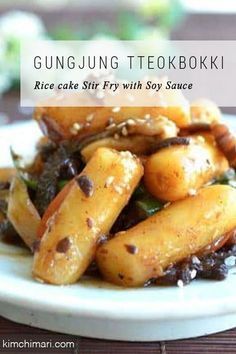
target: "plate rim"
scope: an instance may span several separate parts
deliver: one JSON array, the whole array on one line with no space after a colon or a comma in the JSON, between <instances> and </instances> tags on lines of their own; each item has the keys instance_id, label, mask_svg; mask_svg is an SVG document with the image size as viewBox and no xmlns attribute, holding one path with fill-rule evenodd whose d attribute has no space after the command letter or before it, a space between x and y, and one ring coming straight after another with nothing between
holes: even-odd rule
<instances>
[{"instance_id":1,"label":"plate rim","mask_svg":"<svg viewBox=\"0 0 236 354\"><path fill-rule=\"evenodd\" d=\"M119 301L119 295L116 299L108 300L110 299L92 301L89 299L83 299L78 296L77 301L67 302L63 301L63 297L53 298L53 291L49 297L42 299L42 295L47 295L47 287L52 287L58 290L64 288L51 285L43 284L38 283L32 279L27 279L35 289L35 295L33 299L31 293L23 292L22 289L14 288L14 284L10 284L0 271L0 301L30 309L38 310L50 313L56 312L64 314L73 313L73 314L90 318L100 318L132 320L154 320L196 318L200 318L204 315L210 317L236 313L236 295L227 295L223 298L218 298L213 301L211 299L205 300L201 298L189 300L187 304L178 300L177 302L173 301L171 307L169 301L165 302L163 301L159 304L152 301L137 311L137 305L142 303L142 297L139 302L126 301L124 307L124 301ZM14 123L7 126L0 127L0 132L15 129L19 126L35 126L35 122L29 120L27 121ZM120 288L117 292L118 295L120 291L136 292L151 291L147 288L127 289ZM79 293L80 284L66 286L68 290L71 287L78 287ZM185 288L175 288L175 294L177 289L180 295ZM235 116L224 115L225 118L230 120ZM212 283L212 281L197 280L200 282L207 282ZM185 305L184 311L179 305ZM223 282L230 281L231 276ZM18 281L24 283L20 277ZM116 288L108 290L114 292ZM223 283L216 282L219 285ZM97 288L98 292L101 289ZM188 285L193 286L194 284Z\"/></svg>"}]
</instances>

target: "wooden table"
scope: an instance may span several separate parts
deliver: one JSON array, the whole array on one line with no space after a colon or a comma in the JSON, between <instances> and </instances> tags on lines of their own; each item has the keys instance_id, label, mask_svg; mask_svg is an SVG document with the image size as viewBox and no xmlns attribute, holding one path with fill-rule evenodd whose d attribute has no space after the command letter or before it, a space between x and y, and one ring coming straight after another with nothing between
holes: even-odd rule
<instances>
[{"instance_id":1,"label":"wooden table","mask_svg":"<svg viewBox=\"0 0 236 354\"><path fill-rule=\"evenodd\" d=\"M119 354L134 354L132 353L141 354L203 354L210 353L214 354L219 353L229 354L236 353L236 330L231 330L225 332L196 339L160 342L151 342L147 343L137 342L133 343L129 342L107 341L103 340L92 339L81 337L73 337L78 347L74 351L70 349L65 351L59 350L51 350L47 353L63 353L86 354ZM28 339L40 340L57 340L70 341L72 337L66 335L61 337L59 334L29 327L15 323L0 317L0 338L11 338L12 340L16 340L16 335L21 340ZM36 353L42 353L42 349L41 351L32 351L31 354ZM8 351L4 352L0 350L0 353L9 354ZM26 351L19 351L19 353L29 353ZM14 351L10 354L15 354L18 352ZM46 350L43 354L47 354Z\"/></svg>"},{"instance_id":2,"label":"wooden table","mask_svg":"<svg viewBox=\"0 0 236 354\"><path fill-rule=\"evenodd\" d=\"M131 354L135 353L140 354L156 354L160 353L165 354L169 353L178 354L227 353L236 353L236 329L201 338L175 341L143 343L139 342L134 343L100 340L77 337L73 338L78 344L78 350L73 353L89 354L92 353L103 353L112 354L114 353ZM236 15L193 15L188 17L182 25L172 34L172 38L177 39L235 39L236 35ZM0 317L0 338L5 338L19 336L23 339L26 337L33 337L40 340L46 336L53 339L57 338L58 334L14 323L10 321ZM0 112L6 113L10 122L27 118L30 119L31 115L30 111L24 112L20 112L18 108L18 94L13 92L9 94L0 101ZM49 27L59 23L67 17L72 25L76 25L80 21L87 21L88 17L93 17L93 14L78 14L72 11L66 15L56 11L52 13L40 13L48 28ZM107 12L106 14L100 13L113 23L114 15ZM231 113L236 113L236 108L225 108L224 111ZM46 351L43 353L62 353L62 350ZM15 354L17 351L6 351L6 353ZM42 351L32 351L30 353L42 353ZM28 353L31 351L19 351L22 353ZM66 336L63 338L71 338L71 336ZM73 351L66 351L71 354ZM5 352L0 350L0 354Z\"/></svg>"}]
</instances>

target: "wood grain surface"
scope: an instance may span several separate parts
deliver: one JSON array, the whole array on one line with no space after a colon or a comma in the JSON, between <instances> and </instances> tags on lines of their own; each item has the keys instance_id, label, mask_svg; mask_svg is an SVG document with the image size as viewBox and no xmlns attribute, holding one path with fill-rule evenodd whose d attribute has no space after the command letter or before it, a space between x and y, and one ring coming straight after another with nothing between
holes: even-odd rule
<instances>
[{"instance_id":1,"label":"wood grain surface","mask_svg":"<svg viewBox=\"0 0 236 354\"><path fill-rule=\"evenodd\" d=\"M236 353L236 330L232 330L208 336L194 339L160 342L148 342L150 343L137 342L133 343L129 342L109 341L93 339L81 337L68 336L66 335L62 336L56 333L21 325L0 317L0 338L15 338L23 340L32 338L39 340L58 340L69 341L73 338L77 344L76 349L64 351L60 350L45 350L45 353L63 353L86 354L137 354L198 354L213 353L211 354L222 353L227 354ZM42 353L42 351L34 351L19 351L19 353ZM2 353L11 354L10 351L0 351ZM12 353L16 354L18 352L14 351Z\"/></svg>"},{"instance_id":2,"label":"wood grain surface","mask_svg":"<svg viewBox=\"0 0 236 354\"><path fill-rule=\"evenodd\" d=\"M66 351L58 350L53 350L43 351L45 353L79 353L83 354L100 353L113 354L117 353L128 354L176 354L180 354L231 353L236 353L236 329L221 333L194 339L163 342L154 342L146 343L136 342L136 343L112 341L100 340L78 337L73 337L73 339L78 345L75 349ZM172 37L174 39L236 39L236 15L193 15L186 17L185 21L173 32ZM41 12L39 13L49 28L59 23L65 23L65 17L68 23L75 27L79 23L88 23L94 16L98 16L109 21L114 25L114 14L107 12L101 11L101 13L76 13L68 9L66 14L56 10L53 12ZM4 318L0 317L0 339L15 338L34 338L38 339L51 338L62 338L59 334L30 327L14 323ZM13 92L0 99L0 123L1 121L1 112L7 115L9 122L24 119L30 119L32 111L19 109L19 93ZM43 353L40 351L30 349L28 351L22 350L18 353ZM13 350L9 350L5 351L0 349L0 353L16 354L19 351ZM236 113L236 108L223 108L228 113ZM63 340L70 340L72 337L65 335ZM6 11L6 8L0 8L0 13ZM15 9L16 6L11 5Z\"/></svg>"}]
</instances>

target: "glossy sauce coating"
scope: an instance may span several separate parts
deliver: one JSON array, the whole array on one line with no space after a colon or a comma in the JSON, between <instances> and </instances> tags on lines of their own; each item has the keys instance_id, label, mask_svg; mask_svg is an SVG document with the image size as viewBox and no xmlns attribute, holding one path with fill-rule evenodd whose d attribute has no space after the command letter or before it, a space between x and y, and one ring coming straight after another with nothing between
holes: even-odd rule
<instances>
[{"instance_id":1,"label":"glossy sauce coating","mask_svg":"<svg viewBox=\"0 0 236 354\"><path fill-rule=\"evenodd\" d=\"M35 253L33 268L33 273L34 277L43 281L55 284L65 284L72 283L79 279L93 259L100 238L107 234L120 212L127 203L134 189L137 185L143 173L143 169L140 161L129 152L118 152L104 148L99 148L79 176L74 179L67 188L66 193L53 213L50 206L50 216L47 222L47 228L42 238L39 251Z\"/></svg>"},{"instance_id":2,"label":"glossy sauce coating","mask_svg":"<svg viewBox=\"0 0 236 354\"><path fill-rule=\"evenodd\" d=\"M231 187L223 185L215 185L201 189L196 196L190 197L174 203L156 214L126 231L118 233L109 241L98 249L96 259L98 265L102 275L107 281L125 286L139 286L144 285L150 278L157 278L163 275L165 270L171 265L183 260L192 255L196 254L210 244L220 239L222 235L226 235L225 243L229 236L228 232L235 228L236 224L236 206L235 202L236 194L236 190ZM135 248L135 252L129 252L127 245L131 247Z\"/></svg>"},{"instance_id":3,"label":"glossy sauce coating","mask_svg":"<svg viewBox=\"0 0 236 354\"><path fill-rule=\"evenodd\" d=\"M167 201L176 201L184 198L189 195L195 194L198 189L215 177L218 176L228 169L228 162L224 156L214 143L213 139L208 136L192 136L188 145L171 146L160 150L148 158L145 164L144 180L145 185L149 192L159 199Z\"/></svg>"}]
</instances>

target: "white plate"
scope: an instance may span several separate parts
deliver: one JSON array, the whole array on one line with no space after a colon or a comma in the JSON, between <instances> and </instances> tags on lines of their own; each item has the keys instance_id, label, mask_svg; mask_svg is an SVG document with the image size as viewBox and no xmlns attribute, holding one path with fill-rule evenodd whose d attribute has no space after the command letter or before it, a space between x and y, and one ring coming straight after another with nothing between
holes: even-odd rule
<instances>
[{"instance_id":1,"label":"white plate","mask_svg":"<svg viewBox=\"0 0 236 354\"><path fill-rule=\"evenodd\" d=\"M158 287L135 289L126 289L110 286L104 283L98 282L83 281L71 286L59 286L45 285L35 282L31 277L31 267L32 257L20 248L0 243L0 314L5 317L24 324L60 332L98 338L119 340L140 341L169 340L199 336L225 330L236 326L236 269L232 271L228 279L222 282L208 281L196 281L184 288L172 287ZM8 147L12 144L16 151L28 155L32 152L35 142L40 135L39 131L34 122L30 122L0 128L0 166L9 164L9 158ZM229 117L225 119L236 129L236 121Z\"/></svg>"}]
</instances>

